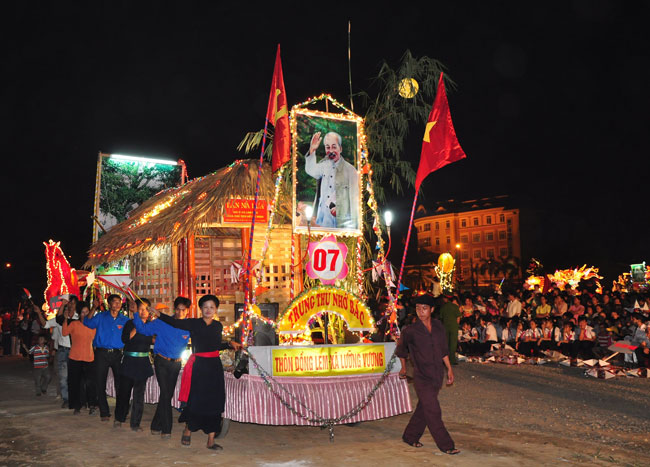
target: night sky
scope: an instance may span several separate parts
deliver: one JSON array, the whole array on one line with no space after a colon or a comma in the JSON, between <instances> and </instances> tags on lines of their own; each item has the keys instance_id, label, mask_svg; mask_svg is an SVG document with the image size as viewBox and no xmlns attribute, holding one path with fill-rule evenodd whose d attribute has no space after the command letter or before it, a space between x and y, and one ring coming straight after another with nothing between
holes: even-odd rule
<instances>
[{"instance_id":1,"label":"night sky","mask_svg":"<svg viewBox=\"0 0 650 467\"><path fill-rule=\"evenodd\" d=\"M61 3L16 2L2 7L3 81L0 111L4 168L0 172L3 226L0 261L14 264L11 270L2 269L3 295L24 284L40 297L45 276L42 241L60 240L74 267L82 266L91 239L94 184L98 151L186 160L190 177L202 176L244 156L235 149L245 133L263 128L276 45L280 42L289 106L325 91L348 104L347 21L352 20L352 74L355 91L369 89L383 59L396 66L405 49L443 61L457 86L448 96L458 137L468 157L430 176L423 185L423 202L445 199L467 199L507 194L522 208L524 262L533 255L550 268L596 264L611 280L631 263L650 259L645 186L648 176L647 134L650 74L648 63L648 2L565 1L553 2L427 2L427 7L395 1L388 10L379 3L321 3L307 11L301 2L228 2L174 2L176 7L161 7L162 2L112 2ZM422 127L412 132L407 158L417 166ZM410 206L414 190L410 186L403 196L390 195L389 207ZM400 210L394 224L398 235L407 228L407 212Z\"/></svg>"}]
</instances>

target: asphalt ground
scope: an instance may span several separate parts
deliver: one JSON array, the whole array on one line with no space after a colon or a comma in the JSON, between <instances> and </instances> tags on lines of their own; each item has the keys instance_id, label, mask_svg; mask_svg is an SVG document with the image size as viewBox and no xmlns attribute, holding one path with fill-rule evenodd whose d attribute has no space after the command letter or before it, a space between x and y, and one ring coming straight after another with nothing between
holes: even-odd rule
<instances>
[{"instance_id":1,"label":"asphalt ground","mask_svg":"<svg viewBox=\"0 0 650 467\"><path fill-rule=\"evenodd\" d=\"M457 457L439 453L427 431L422 439L424 447L417 449L401 443L401 434L409 419L409 414L357 425L336 427L334 441L330 443L327 431L316 427L266 426L233 422L225 438L218 440L225 450L216 453L206 449L207 435L194 432L189 449L180 445L182 425L175 423L171 441L150 434L148 427L155 409L154 405L146 405L142 423L144 432L134 433L128 427L114 428L112 422L101 422L98 415L91 416L85 411L75 417L70 410L61 409L53 382L46 396L35 397L29 360L18 357L2 357L0 361L0 465L61 465L70 466L103 465L208 465L224 463L241 466L326 466L346 464L364 466L454 465L462 466L574 465L650 465L650 379L624 378L601 380L585 377L582 369L550 365L541 366L463 363L455 367L456 381L452 387L443 388L439 396L446 425L461 452ZM414 407L417 401L412 390Z\"/></svg>"}]
</instances>

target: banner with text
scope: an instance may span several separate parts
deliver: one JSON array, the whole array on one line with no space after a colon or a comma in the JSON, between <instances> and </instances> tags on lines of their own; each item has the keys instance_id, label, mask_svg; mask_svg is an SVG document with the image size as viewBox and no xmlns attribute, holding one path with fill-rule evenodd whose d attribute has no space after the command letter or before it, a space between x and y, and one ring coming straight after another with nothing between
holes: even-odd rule
<instances>
[{"instance_id":1,"label":"banner with text","mask_svg":"<svg viewBox=\"0 0 650 467\"><path fill-rule=\"evenodd\" d=\"M277 332L291 334L299 334L308 329L310 320L320 313L335 313L343 318L351 331L374 331L374 323L370 311L364 302L353 294L342 289L330 286L322 286L307 290L297 297L288 307L280 320Z\"/></svg>"},{"instance_id":2,"label":"banner with text","mask_svg":"<svg viewBox=\"0 0 650 467\"><path fill-rule=\"evenodd\" d=\"M350 346L325 346L272 349L272 376L336 376L381 373L385 370L386 364L385 345L376 345Z\"/></svg>"},{"instance_id":3,"label":"banner with text","mask_svg":"<svg viewBox=\"0 0 650 467\"><path fill-rule=\"evenodd\" d=\"M252 220L254 203L254 199L229 199L226 203L223 215L223 224L246 224L250 225ZM256 213L256 223L268 223L268 212L266 200L260 199L258 201Z\"/></svg>"}]
</instances>

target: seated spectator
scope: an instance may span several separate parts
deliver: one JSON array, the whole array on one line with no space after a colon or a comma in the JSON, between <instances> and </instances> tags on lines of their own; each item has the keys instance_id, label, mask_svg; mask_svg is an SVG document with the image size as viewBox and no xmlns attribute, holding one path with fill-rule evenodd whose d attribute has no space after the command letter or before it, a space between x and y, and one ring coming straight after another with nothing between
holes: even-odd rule
<instances>
[{"instance_id":1,"label":"seated spectator","mask_svg":"<svg viewBox=\"0 0 650 467\"><path fill-rule=\"evenodd\" d=\"M585 314L585 308L581 303L579 297L573 297L573 302L571 306L568 310L573 316L576 320L581 316Z\"/></svg>"},{"instance_id":2,"label":"seated spectator","mask_svg":"<svg viewBox=\"0 0 650 467\"><path fill-rule=\"evenodd\" d=\"M476 301L474 305L476 309L480 312L481 315L486 315L487 313L487 307L481 295L476 296Z\"/></svg>"},{"instance_id":3,"label":"seated spectator","mask_svg":"<svg viewBox=\"0 0 650 467\"><path fill-rule=\"evenodd\" d=\"M495 297L491 296L488 300L486 306L486 310L489 315L496 316L500 315L498 304Z\"/></svg>"},{"instance_id":4,"label":"seated spectator","mask_svg":"<svg viewBox=\"0 0 650 467\"><path fill-rule=\"evenodd\" d=\"M587 320L584 316L579 318L578 323L578 328L575 334L575 339L573 345L573 358L580 357L584 359L588 359L593 358L593 348L595 344L596 337L592 327L587 324Z\"/></svg>"},{"instance_id":5,"label":"seated spectator","mask_svg":"<svg viewBox=\"0 0 650 467\"><path fill-rule=\"evenodd\" d=\"M538 341L537 344L540 351L552 350L556 348L555 342L554 329L553 323L550 319L546 319L542 321L541 332L541 336Z\"/></svg>"},{"instance_id":6,"label":"seated spectator","mask_svg":"<svg viewBox=\"0 0 650 467\"><path fill-rule=\"evenodd\" d=\"M516 336L518 321L513 319L501 318L504 323L504 327L502 333L502 343L510 346L515 349L516 343Z\"/></svg>"},{"instance_id":7,"label":"seated spectator","mask_svg":"<svg viewBox=\"0 0 650 467\"><path fill-rule=\"evenodd\" d=\"M522 340L523 335L525 331L524 330L524 326L522 321L518 321L516 325L516 329L513 335L514 339L514 349L519 350L520 343Z\"/></svg>"},{"instance_id":8,"label":"seated spectator","mask_svg":"<svg viewBox=\"0 0 650 467\"><path fill-rule=\"evenodd\" d=\"M646 333L646 325L643 321L643 316L639 313L634 313L631 317L631 326L629 327L629 331L631 338L630 340L633 345L638 345L645 339Z\"/></svg>"},{"instance_id":9,"label":"seated spectator","mask_svg":"<svg viewBox=\"0 0 650 467\"><path fill-rule=\"evenodd\" d=\"M563 326L559 341L557 341L558 348L559 348L561 353L566 356L571 356L573 352L573 343L575 339L575 334L573 326L570 322L566 322Z\"/></svg>"},{"instance_id":10,"label":"seated spectator","mask_svg":"<svg viewBox=\"0 0 650 467\"><path fill-rule=\"evenodd\" d=\"M547 302L547 298L541 294L540 299L540 305L536 307L535 312L535 319L543 319L549 317L551 313L551 306Z\"/></svg>"},{"instance_id":11,"label":"seated spectator","mask_svg":"<svg viewBox=\"0 0 650 467\"><path fill-rule=\"evenodd\" d=\"M524 332L521 337L521 339L518 350L521 354L528 357L535 356L539 353L538 342L542 335L541 330L537 327L537 323L534 319L529 322L529 327Z\"/></svg>"},{"instance_id":12,"label":"seated spectator","mask_svg":"<svg viewBox=\"0 0 650 467\"><path fill-rule=\"evenodd\" d=\"M483 317L481 319L484 325L484 344L485 352L489 351L493 344L497 344L499 339L498 338L497 331L493 321L487 318Z\"/></svg>"},{"instance_id":13,"label":"seated spectator","mask_svg":"<svg viewBox=\"0 0 650 467\"><path fill-rule=\"evenodd\" d=\"M461 313L463 318L468 318L473 316L474 314L475 308L471 298L467 297L464 302L464 303L460 308Z\"/></svg>"},{"instance_id":14,"label":"seated spectator","mask_svg":"<svg viewBox=\"0 0 650 467\"><path fill-rule=\"evenodd\" d=\"M612 343L612 333L608 329L603 319L599 324L596 344L593 349L595 356L600 359L605 357L609 353L608 348Z\"/></svg>"},{"instance_id":15,"label":"seated spectator","mask_svg":"<svg viewBox=\"0 0 650 467\"><path fill-rule=\"evenodd\" d=\"M640 367L650 368L650 325L645 330L645 336L643 340L639 344L639 345L635 351L639 366Z\"/></svg>"},{"instance_id":16,"label":"seated spectator","mask_svg":"<svg viewBox=\"0 0 650 467\"><path fill-rule=\"evenodd\" d=\"M555 316L564 316L565 313L567 313L568 308L566 303L562 298L560 295L557 295L554 300L554 305L552 311L552 315Z\"/></svg>"},{"instance_id":17,"label":"seated spectator","mask_svg":"<svg viewBox=\"0 0 650 467\"><path fill-rule=\"evenodd\" d=\"M458 352L464 355L469 355L472 353L475 342L473 340L471 331L472 329L470 323L466 320L461 321L461 326L459 330L458 347Z\"/></svg>"},{"instance_id":18,"label":"seated spectator","mask_svg":"<svg viewBox=\"0 0 650 467\"><path fill-rule=\"evenodd\" d=\"M508 303L505 311L506 317L511 318L515 317L515 316L519 317L521 315L522 305L517 296L513 293L508 293Z\"/></svg>"}]
</instances>

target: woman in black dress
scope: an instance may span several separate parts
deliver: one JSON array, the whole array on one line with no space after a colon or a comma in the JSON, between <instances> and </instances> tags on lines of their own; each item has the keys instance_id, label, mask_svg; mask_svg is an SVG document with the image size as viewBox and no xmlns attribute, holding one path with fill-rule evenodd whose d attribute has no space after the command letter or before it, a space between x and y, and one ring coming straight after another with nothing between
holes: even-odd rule
<instances>
[{"instance_id":1,"label":"woman in black dress","mask_svg":"<svg viewBox=\"0 0 650 467\"><path fill-rule=\"evenodd\" d=\"M198 301L203 318L198 318L179 320L166 315L155 312L163 322L180 329L186 330L190 332L193 353L184 368L182 382L180 400L187 396L187 404L184 408L179 418L179 422L185 422L186 426L181 441L183 445L190 446L191 432L202 430L208 434L207 448L214 450L219 450L223 448L214 442L215 435L221 430L221 420L225 405L225 389L223 369L218 351L231 347L238 351L242 344L232 341L228 343L221 343L223 326L219 321L214 320L219 304L218 298L213 295L205 295ZM186 383L190 383L189 392Z\"/></svg>"},{"instance_id":2,"label":"woman in black dress","mask_svg":"<svg viewBox=\"0 0 650 467\"><path fill-rule=\"evenodd\" d=\"M140 425L144 408L144 395L147 379L154 375L149 355L152 337L137 333L132 319L124 325L122 332L122 340L124 344L122 362L120 366L120 382L116 399L115 417L114 426L119 427L126 421L126 417L129 411L129 402L133 391L133 398L131 410L130 425L132 430L138 432L142 431ZM137 310L141 319L146 322L149 315L150 301L144 298L139 301Z\"/></svg>"}]
</instances>

